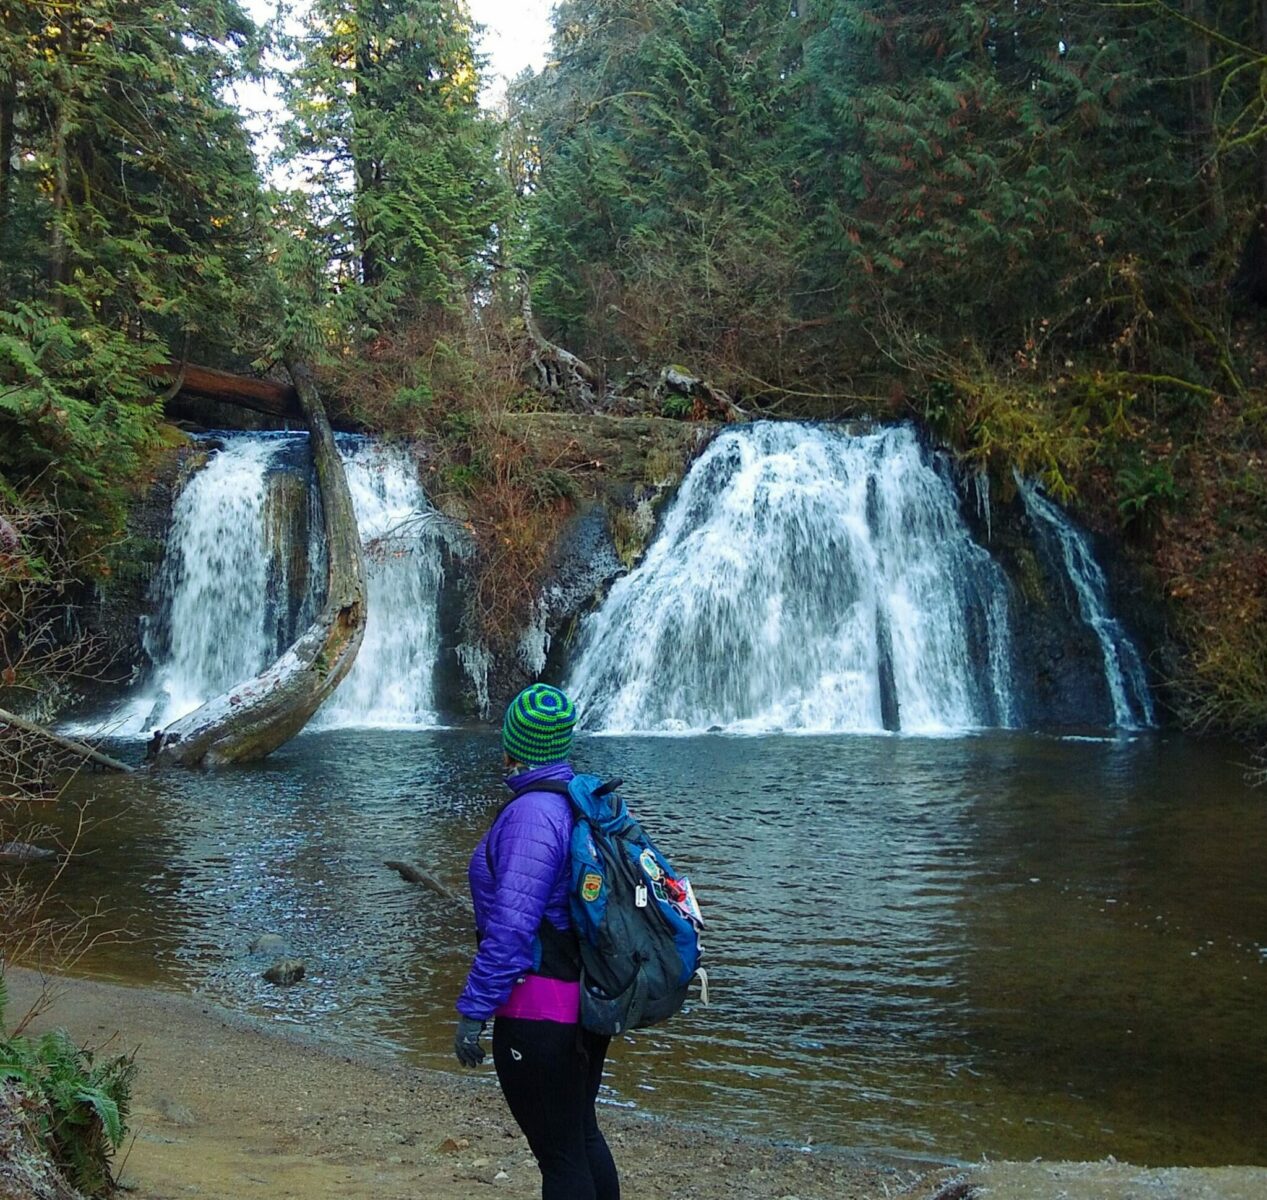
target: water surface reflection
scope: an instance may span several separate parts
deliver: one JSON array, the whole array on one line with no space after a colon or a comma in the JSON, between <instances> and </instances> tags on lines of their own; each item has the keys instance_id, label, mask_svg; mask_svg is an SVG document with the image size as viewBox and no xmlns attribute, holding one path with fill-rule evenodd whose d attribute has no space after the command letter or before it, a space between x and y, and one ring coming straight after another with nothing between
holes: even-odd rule
<instances>
[{"instance_id":1,"label":"water surface reflection","mask_svg":"<svg viewBox=\"0 0 1267 1200\"><path fill-rule=\"evenodd\" d=\"M581 742L577 761L595 773L623 775L631 803L697 882L710 920L707 942L715 1002L618 1049L611 1084L621 1101L781 1138L955 1156L1117 1157L1152 1163L1267 1162L1267 1121L1260 1090L1267 1073L1267 802L1244 788L1237 764L1214 748L1161 738L1098 742L996 734L974 738L595 738ZM471 927L461 910L383 869L384 858L414 860L461 889L468 851L502 799L494 735L457 731L387 732L343 730L302 736L260 767L90 781L104 817L69 881L75 898L101 897L139 938L94 952L88 967L109 976L197 990L230 1005L447 1069L452 1006L469 958ZM264 985L247 945L258 932L281 933L308 963L308 979L291 990Z\"/></svg>"}]
</instances>

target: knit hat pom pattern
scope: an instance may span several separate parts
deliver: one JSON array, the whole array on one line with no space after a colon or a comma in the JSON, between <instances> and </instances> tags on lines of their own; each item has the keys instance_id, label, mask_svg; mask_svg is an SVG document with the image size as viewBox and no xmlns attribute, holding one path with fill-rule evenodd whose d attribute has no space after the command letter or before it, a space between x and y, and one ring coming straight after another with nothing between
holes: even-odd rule
<instances>
[{"instance_id":1,"label":"knit hat pom pattern","mask_svg":"<svg viewBox=\"0 0 1267 1200\"><path fill-rule=\"evenodd\" d=\"M574 704L562 691L549 685L535 684L523 690L508 706L503 722L502 742L505 752L516 761L532 766L547 765L566 761L570 755L577 716Z\"/></svg>"}]
</instances>

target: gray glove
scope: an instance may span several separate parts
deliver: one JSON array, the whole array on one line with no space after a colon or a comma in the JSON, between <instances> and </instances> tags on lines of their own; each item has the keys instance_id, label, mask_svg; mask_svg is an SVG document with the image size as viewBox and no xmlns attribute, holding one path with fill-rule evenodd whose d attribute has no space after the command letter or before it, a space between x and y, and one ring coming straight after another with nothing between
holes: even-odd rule
<instances>
[{"instance_id":1,"label":"gray glove","mask_svg":"<svg viewBox=\"0 0 1267 1200\"><path fill-rule=\"evenodd\" d=\"M480 1038L485 1028L485 1023L462 1015L458 1022L454 1045L455 1054L459 1062L464 1066L471 1068L477 1067L485 1059L485 1051L480 1042Z\"/></svg>"}]
</instances>

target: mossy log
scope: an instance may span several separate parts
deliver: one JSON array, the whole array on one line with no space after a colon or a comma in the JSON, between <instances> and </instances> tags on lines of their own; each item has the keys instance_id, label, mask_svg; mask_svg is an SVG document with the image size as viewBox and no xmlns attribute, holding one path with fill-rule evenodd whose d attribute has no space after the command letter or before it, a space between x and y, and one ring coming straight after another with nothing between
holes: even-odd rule
<instances>
[{"instance_id":1,"label":"mossy log","mask_svg":"<svg viewBox=\"0 0 1267 1200\"><path fill-rule=\"evenodd\" d=\"M365 575L360 536L348 483L327 416L310 372L302 363L287 361L309 429L323 513L327 555L327 587L325 604L311 625L272 666L255 678L241 684L164 729L154 765L211 766L262 759L301 731L350 670L362 642L366 618Z\"/></svg>"},{"instance_id":2,"label":"mossy log","mask_svg":"<svg viewBox=\"0 0 1267 1200\"><path fill-rule=\"evenodd\" d=\"M151 375L170 382L168 398L178 394L235 405L278 418L301 418L304 414L303 407L295 388L269 380L254 378L187 363L154 366L150 370Z\"/></svg>"}]
</instances>

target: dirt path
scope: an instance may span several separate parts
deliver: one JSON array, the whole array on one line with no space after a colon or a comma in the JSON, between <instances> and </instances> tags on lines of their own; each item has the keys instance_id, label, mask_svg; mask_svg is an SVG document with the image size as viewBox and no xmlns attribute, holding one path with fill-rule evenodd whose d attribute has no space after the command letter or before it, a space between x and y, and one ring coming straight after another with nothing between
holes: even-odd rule
<instances>
[{"instance_id":1,"label":"dirt path","mask_svg":"<svg viewBox=\"0 0 1267 1200\"><path fill-rule=\"evenodd\" d=\"M539 1196L539 1178L526 1146L505 1109L490 1072L466 1078L342 1056L193 998L85 981L58 982L58 999L37 1027L61 1025L89 1045L138 1050L141 1067L122 1181L137 1200L281 1200L467 1200L484 1195L529 1199ZM959 1174L947 1169L773 1149L722 1135L656 1122L621 1110L601 1114L629 1197L654 1195L681 1200L930 1200ZM1037 1200L1265 1200L1267 1170L1238 1168L1221 1171L1142 1171L1119 1164L991 1164L964 1177L985 1196ZM22 1011L41 985L37 976L10 970L11 1015Z\"/></svg>"}]
</instances>

